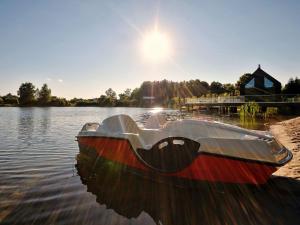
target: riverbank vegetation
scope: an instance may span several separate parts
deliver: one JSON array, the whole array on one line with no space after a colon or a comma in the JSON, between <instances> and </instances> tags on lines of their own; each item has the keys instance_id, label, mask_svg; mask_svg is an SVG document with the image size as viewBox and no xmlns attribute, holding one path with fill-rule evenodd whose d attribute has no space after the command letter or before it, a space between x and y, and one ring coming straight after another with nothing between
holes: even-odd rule
<instances>
[{"instance_id":1,"label":"riverbank vegetation","mask_svg":"<svg viewBox=\"0 0 300 225\"><path fill-rule=\"evenodd\" d=\"M279 113L279 109L276 107L267 107L264 109L255 102L249 102L245 104L240 106L238 111L241 118L242 119L246 119L246 120L250 119L254 119L258 117L266 119L267 118L274 117L278 115ZM281 111L280 111L281 113L283 112ZM290 112L289 114L291 114Z\"/></svg>"},{"instance_id":2,"label":"riverbank vegetation","mask_svg":"<svg viewBox=\"0 0 300 225\"><path fill-rule=\"evenodd\" d=\"M68 100L62 97L53 96L50 88L45 84L39 89L33 84L29 82L22 83L19 88L16 96L10 93L0 97L0 106L83 106L116 107L148 107L159 106L173 108L178 108L184 102L184 98L196 97L207 96L205 97L218 96L239 96L239 86L244 80L248 78L249 74L243 74L235 85L229 83L223 84L216 81L209 83L198 79L194 80L177 82L165 80L159 81L146 81L142 83L140 87L133 89L127 89L118 95L112 88L109 88L97 98L87 99L79 98L75 98ZM296 77L295 79L291 78L287 84L282 88L282 93L287 94L300 94L300 80ZM252 112L247 112L254 107L244 106L243 110L245 114L252 114Z\"/></svg>"},{"instance_id":3,"label":"riverbank vegetation","mask_svg":"<svg viewBox=\"0 0 300 225\"><path fill-rule=\"evenodd\" d=\"M260 108L258 104L255 102L250 102L241 106L239 112L241 117L248 117L252 118L256 117L259 112L260 112Z\"/></svg>"}]
</instances>

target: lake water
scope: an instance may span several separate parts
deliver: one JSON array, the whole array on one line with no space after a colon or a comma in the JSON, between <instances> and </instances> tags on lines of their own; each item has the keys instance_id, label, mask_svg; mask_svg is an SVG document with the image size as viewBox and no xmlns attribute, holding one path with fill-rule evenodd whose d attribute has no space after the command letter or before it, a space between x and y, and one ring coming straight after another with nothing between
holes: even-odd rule
<instances>
[{"instance_id":1,"label":"lake water","mask_svg":"<svg viewBox=\"0 0 300 225\"><path fill-rule=\"evenodd\" d=\"M222 192L216 192L212 195L203 194L194 190L190 191L179 189L163 184L154 184L149 181L141 181L128 175L122 177L110 175L110 171L99 171L91 177L89 171L91 165L83 161L79 164L79 151L75 137L85 122L98 122L111 115L125 113L139 119L143 113L151 111L151 109L129 108L70 108L0 108L0 224L141 224L223 224L225 220L227 224L254 222L248 224L276 224L272 214L277 213L275 205L282 203L277 200L278 193L276 189L269 197L265 193L252 196L252 193L247 193L248 198L243 195L226 195ZM292 222L295 215L289 212L280 214L279 221L283 220ZM266 198L274 204L267 213L264 209ZM223 118L220 120L242 125L238 120ZM256 123L256 128L265 129L264 123ZM299 189L299 183L290 185L296 185ZM255 211L251 212L252 206Z\"/></svg>"}]
</instances>

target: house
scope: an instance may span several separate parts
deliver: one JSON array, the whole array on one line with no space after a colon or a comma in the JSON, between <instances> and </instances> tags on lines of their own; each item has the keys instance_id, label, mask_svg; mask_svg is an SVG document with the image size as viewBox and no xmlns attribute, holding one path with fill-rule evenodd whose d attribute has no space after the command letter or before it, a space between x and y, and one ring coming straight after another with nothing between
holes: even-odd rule
<instances>
[{"instance_id":1,"label":"house","mask_svg":"<svg viewBox=\"0 0 300 225\"><path fill-rule=\"evenodd\" d=\"M261 68L259 64L257 70L253 72L249 78L244 81L240 86L240 95L269 95L280 94L281 92L281 83L263 70Z\"/></svg>"}]
</instances>

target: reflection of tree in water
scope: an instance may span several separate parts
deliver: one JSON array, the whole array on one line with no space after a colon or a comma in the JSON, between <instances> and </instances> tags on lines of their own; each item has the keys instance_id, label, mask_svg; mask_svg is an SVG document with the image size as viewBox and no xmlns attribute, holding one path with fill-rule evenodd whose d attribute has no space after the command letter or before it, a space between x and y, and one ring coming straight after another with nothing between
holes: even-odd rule
<instances>
[{"instance_id":1,"label":"reflection of tree in water","mask_svg":"<svg viewBox=\"0 0 300 225\"><path fill-rule=\"evenodd\" d=\"M83 184L87 186L87 191L94 194L99 204L104 204L119 214L129 218L137 218L144 212L152 217L157 224L294 224L299 218L300 213L299 209L300 205L300 182L287 178L274 178L266 185L262 189L238 185L223 185L221 189L217 189L209 185L198 189L192 189L178 188L168 184L158 183L133 175L132 173L122 172L122 166L110 162L99 160L95 165L95 160L81 153L77 158L77 168Z\"/></svg>"},{"instance_id":2,"label":"reflection of tree in water","mask_svg":"<svg viewBox=\"0 0 300 225\"><path fill-rule=\"evenodd\" d=\"M33 108L20 108L19 113L18 133L18 138L24 142L27 146L30 146L32 142L32 137L34 130L35 111L35 109Z\"/></svg>"},{"instance_id":3,"label":"reflection of tree in water","mask_svg":"<svg viewBox=\"0 0 300 225\"><path fill-rule=\"evenodd\" d=\"M47 134L51 124L50 121L51 123L50 117L51 119L51 108L47 107L39 109L41 110L41 119L40 123L41 131L42 135L46 135Z\"/></svg>"},{"instance_id":4,"label":"reflection of tree in water","mask_svg":"<svg viewBox=\"0 0 300 225\"><path fill-rule=\"evenodd\" d=\"M245 117L241 116L240 119L240 123L242 127L248 129L252 129L256 130L261 126L258 126L262 124L258 123L257 119L255 117L253 118L249 117Z\"/></svg>"},{"instance_id":5,"label":"reflection of tree in water","mask_svg":"<svg viewBox=\"0 0 300 225\"><path fill-rule=\"evenodd\" d=\"M19 114L18 129L18 138L28 145L29 146L31 145L32 141L33 138L40 139L44 139L49 131L50 126L50 122L51 110L50 108L20 108ZM40 134L41 135L39 135L35 137L33 136L34 132L35 131Z\"/></svg>"}]
</instances>

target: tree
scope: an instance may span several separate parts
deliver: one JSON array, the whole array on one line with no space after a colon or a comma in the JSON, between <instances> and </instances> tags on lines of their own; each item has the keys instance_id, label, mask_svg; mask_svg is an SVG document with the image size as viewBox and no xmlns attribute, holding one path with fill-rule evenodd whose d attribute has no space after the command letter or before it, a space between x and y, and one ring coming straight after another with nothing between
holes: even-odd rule
<instances>
[{"instance_id":1,"label":"tree","mask_svg":"<svg viewBox=\"0 0 300 225\"><path fill-rule=\"evenodd\" d=\"M141 101L141 97L140 90L141 92L140 88L136 88L132 90L130 97L131 103L130 102L131 106L140 106L139 101Z\"/></svg>"},{"instance_id":2,"label":"tree","mask_svg":"<svg viewBox=\"0 0 300 225\"><path fill-rule=\"evenodd\" d=\"M209 89L209 84L205 81L200 81L201 84L203 88L205 88L206 93Z\"/></svg>"},{"instance_id":3,"label":"tree","mask_svg":"<svg viewBox=\"0 0 300 225\"><path fill-rule=\"evenodd\" d=\"M116 98L116 92L112 90L114 89L110 88L106 90L105 93L108 98Z\"/></svg>"},{"instance_id":4,"label":"tree","mask_svg":"<svg viewBox=\"0 0 300 225\"><path fill-rule=\"evenodd\" d=\"M136 99L137 100L141 97L140 90L141 92L140 88L136 88L132 90L134 91L131 92L131 94L130 98L132 99Z\"/></svg>"},{"instance_id":5,"label":"tree","mask_svg":"<svg viewBox=\"0 0 300 225\"><path fill-rule=\"evenodd\" d=\"M189 94L190 97L194 96L198 96L198 97L207 93L209 89L209 85L205 82L201 81L198 79L194 80L191 80L186 82L186 84Z\"/></svg>"},{"instance_id":6,"label":"tree","mask_svg":"<svg viewBox=\"0 0 300 225\"><path fill-rule=\"evenodd\" d=\"M247 80L253 75L249 73L246 73L241 76L240 77L236 84L235 85L236 90L238 90L239 92L241 84L245 83L246 81Z\"/></svg>"},{"instance_id":7,"label":"tree","mask_svg":"<svg viewBox=\"0 0 300 225\"><path fill-rule=\"evenodd\" d=\"M218 94L224 93L225 91L225 90L223 86L220 82L217 82L213 81L210 86L210 89L211 93Z\"/></svg>"},{"instance_id":8,"label":"tree","mask_svg":"<svg viewBox=\"0 0 300 225\"><path fill-rule=\"evenodd\" d=\"M72 99L69 101L72 106L76 106L77 105L77 101L78 102L83 99L72 98L74 99Z\"/></svg>"},{"instance_id":9,"label":"tree","mask_svg":"<svg viewBox=\"0 0 300 225\"><path fill-rule=\"evenodd\" d=\"M115 90L114 92L112 88L110 88L106 90L105 93L109 102L108 105L111 106L115 106L116 100L117 100L116 95L117 97Z\"/></svg>"},{"instance_id":10,"label":"tree","mask_svg":"<svg viewBox=\"0 0 300 225\"><path fill-rule=\"evenodd\" d=\"M129 106L130 104L131 89L127 88L124 92L124 93L119 94L119 100L117 104L119 106Z\"/></svg>"},{"instance_id":11,"label":"tree","mask_svg":"<svg viewBox=\"0 0 300 225\"><path fill-rule=\"evenodd\" d=\"M68 101L64 98L60 98L55 96L51 96L51 103L49 103L53 106L60 106L64 107L62 106L67 106L69 105Z\"/></svg>"},{"instance_id":12,"label":"tree","mask_svg":"<svg viewBox=\"0 0 300 225\"><path fill-rule=\"evenodd\" d=\"M24 83L23 82L19 88L18 93L19 97L19 101L21 105L26 106L33 105L36 99L35 98L36 91L35 87L32 83L28 82Z\"/></svg>"},{"instance_id":13,"label":"tree","mask_svg":"<svg viewBox=\"0 0 300 225\"><path fill-rule=\"evenodd\" d=\"M124 92L124 95L128 98L130 98L131 94L131 89L127 88Z\"/></svg>"},{"instance_id":14,"label":"tree","mask_svg":"<svg viewBox=\"0 0 300 225\"><path fill-rule=\"evenodd\" d=\"M225 90L225 92L231 94L229 95L234 95L235 91L235 88L233 84L229 83L225 84L223 86Z\"/></svg>"},{"instance_id":15,"label":"tree","mask_svg":"<svg viewBox=\"0 0 300 225\"><path fill-rule=\"evenodd\" d=\"M283 91L281 91L285 94L300 94L300 78L299 80L297 76L295 79L291 78L290 78L288 82L283 89Z\"/></svg>"},{"instance_id":16,"label":"tree","mask_svg":"<svg viewBox=\"0 0 300 225\"><path fill-rule=\"evenodd\" d=\"M47 105L51 100L51 89L49 89L47 84L44 84L41 89L42 90L38 91L38 103L42 105Z\"/></svg>"},{"instance_id":17,"label":"tree","mask_svg":"<svg viewBox=\"0 0 300 225\"><path fill-rule=\"evenodd\" d=\"M2 97L2 98L4 102L4 104L13 105L18 105L19 103L18 96L13 95L10 93L8 93L8 94Z\"/></svg>"},{"instance_id":18,"label":"tree","mask_svg":"<svg viewBox=\"0 0 300 225\"><path fill-rule=\"evenodd\" d=\"M98 98L98 102L99 106L103 107L108 106L110 102L109 101L108 97L105 95L101 95L99 99Z\"/></svg>"}]
</instances>

